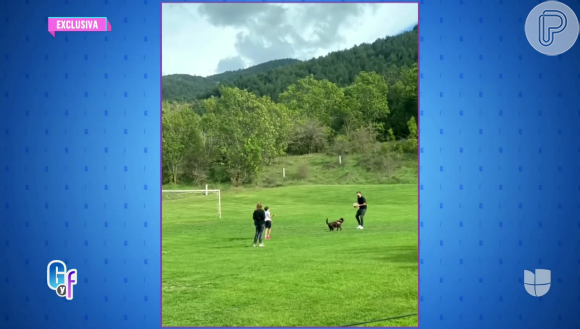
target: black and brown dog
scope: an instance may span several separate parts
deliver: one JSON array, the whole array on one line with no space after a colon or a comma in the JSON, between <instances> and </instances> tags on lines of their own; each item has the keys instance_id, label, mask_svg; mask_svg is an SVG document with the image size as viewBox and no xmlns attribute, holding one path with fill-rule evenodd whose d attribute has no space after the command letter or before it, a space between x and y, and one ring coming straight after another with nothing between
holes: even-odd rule
<instances>
[{"instance_id":1,"label":"black and brown dog","mask_svg":"<svg viewBox=\"0 0 580 329\"><path fill-rule=\"evenodd\" d=\"M333 222L328 223L328 218L326 219L326 223L328 226L330 231L334 231L336 228L337 232L338 230L342 230L342 224L344 221L343 217L338 220Z\"/></svg>"}]
</instances>

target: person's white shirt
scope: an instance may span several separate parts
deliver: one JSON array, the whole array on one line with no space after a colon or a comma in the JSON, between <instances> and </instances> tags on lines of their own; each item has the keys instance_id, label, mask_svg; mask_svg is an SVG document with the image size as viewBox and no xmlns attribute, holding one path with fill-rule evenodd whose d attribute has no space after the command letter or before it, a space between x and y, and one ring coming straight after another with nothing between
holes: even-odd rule
<instances>
[{"instance_id":1,"label":"person's white shirt","mask_svg":"<svg viewBox=\"0 0 580 329\"><path fill-rule=\"evenodd\" d=\"M266 217L265 221L266 220L267 221L271 221L270 211L268 210L269 211L265 211Z\"/></svg>"}]
</instances>

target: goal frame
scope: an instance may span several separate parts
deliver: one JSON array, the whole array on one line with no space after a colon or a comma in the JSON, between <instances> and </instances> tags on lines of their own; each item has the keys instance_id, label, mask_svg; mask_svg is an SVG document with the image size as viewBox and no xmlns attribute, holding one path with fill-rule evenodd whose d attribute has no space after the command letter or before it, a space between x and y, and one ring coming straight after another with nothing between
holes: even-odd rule
<instances>
[{"instance_id":1,"label":"goal frame","mask_svg":"<svg viewBox=\"0 0 580 329\"><path fill-rule=\"evenodd\" d=\"M218 212L220 220L222 217L221 196L221 190L217 189L207 189L207 188L203 190L162 190L162 193L203 193L208 196L209 192L217 192L218 196Z\"/></svg>"}]
</instances>

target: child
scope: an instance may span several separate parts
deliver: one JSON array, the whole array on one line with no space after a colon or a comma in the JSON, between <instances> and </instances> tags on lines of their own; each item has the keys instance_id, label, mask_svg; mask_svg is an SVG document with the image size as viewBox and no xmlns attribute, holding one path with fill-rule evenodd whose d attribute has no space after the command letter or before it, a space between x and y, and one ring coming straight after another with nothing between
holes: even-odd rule
<instances>
[{"instance_id":1,"label":"child","mask_svg":"<svg viewBox=\"0 0 580 329\"><path fill-rule=\"evenodd\" d=\"M269 207L265 207L265 212L266 216L265 223L265 230L266 240L269 240L270 238L272 222L272 217L274 217L274 215L271 215Z\"/></svg>"}]
</instances>

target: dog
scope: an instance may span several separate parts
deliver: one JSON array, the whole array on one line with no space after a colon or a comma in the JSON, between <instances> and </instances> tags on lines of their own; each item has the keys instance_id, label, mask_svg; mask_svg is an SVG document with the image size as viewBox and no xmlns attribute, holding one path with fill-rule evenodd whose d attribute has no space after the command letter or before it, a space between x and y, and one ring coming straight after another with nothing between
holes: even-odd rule
<instances>
[{"instance_id":1,"label":"dog","mask_svg":"<svg viewBox=\"0 0 580 329\"><path fill-rule=\"evenodd\" d=\"M336 228L337 232L338 230L342 230L342 224L344 221L343 217L338 220L333 222L328 223L328 217L326 220L326 224L328 225L329 229L329 231L334 231Z\"/></svg>"}]
</instances>

